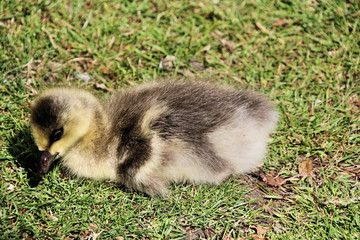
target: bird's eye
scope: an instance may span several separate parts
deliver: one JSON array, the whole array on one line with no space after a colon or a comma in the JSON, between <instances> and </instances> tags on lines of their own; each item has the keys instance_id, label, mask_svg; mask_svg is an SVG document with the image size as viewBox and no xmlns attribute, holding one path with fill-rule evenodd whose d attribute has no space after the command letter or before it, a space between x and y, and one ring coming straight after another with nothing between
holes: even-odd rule
<instances>
[{"instance_id":1,"label":"bird's eye","mask_svg":"<svg viewBox=\"0 0 360 240\"><path fill-rule=\"evenodd\" d=\"M51 138L52 142L58 141L62 136L63 134L63 128L59 128L61 129L56 130L52 133Z\"/></svg>"}]
</instances>

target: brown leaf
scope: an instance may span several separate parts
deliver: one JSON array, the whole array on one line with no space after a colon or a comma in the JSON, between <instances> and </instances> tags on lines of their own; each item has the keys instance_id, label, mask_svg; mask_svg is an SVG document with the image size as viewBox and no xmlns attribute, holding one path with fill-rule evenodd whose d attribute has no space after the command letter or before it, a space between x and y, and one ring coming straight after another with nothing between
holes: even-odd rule
<instances>
[{"instance_id":1,"label":"brown leaf","mask_svg":"<svg viewBox=\"0 0 360 240\"><path fill-rule=\"evenodd\" d=\"M198 61L196 57L192 57L190 63L191 66L196 70L204 70L205 68L204 64L202 62Z\"/></svg>"},{"instance_id":2,"label":"brown leaf","mask_svg":"<svg viewBox=\"0 0 360 240\"><path fill-rule=\"evenodd\" d=\"M279 176L274 177L270 175L268 175L263 172L259 169L257 169L251 172L252 177L253 176L264 182L268 185L275 187L277 187L283 185L286 181L286 180Z\"/></svg>"},{"instance_id":3,"label":"brown leaf","mask_svg":"<svg viewBox=\"0 0 360 240\"><path fill-rule=\"evenodd\" d=\"M280 186L286 182L283 178L279 176L275 177L274 177L267 175L263 178L263 181L267 183L269 185L275 187Z\"/></svg>"},{"instance_id":4,"label":"brown leaf","mask_svg":"<svg viewBox=\"0 0 360 240\"><path fill-rule=\"evenodd\" d=\"M177 73L184 76L188 78L190 78L194 77L194 74L188 69L183 70L179 69Z\"/></svg>"},{"instance_id":5,"label":"brown leaf","mask_svg":"<svg viewBox=\"0 0 360 240\"><path fill-rule=\"evenodd\" d=\"M83 236L88 236L92 233L89 231L84 231L80 234Z\"/></svg>"},{"instance_id":6,"label":"brown leaf","mask_svg":"<svg viewBox=\"0 0 360 240\"><path fill-rule=\"evenodd\" d=\"M163 59L161 61L159 65L159 69L160 68L166 71L172 71L174 66L174 62L176 59L176 57L174 56L169 55L167 56Z\"/></svg>"},{"instance_id":7,"label":"brown leaf","mask_svg":"<svg viewBox=\"0 0 360 240\"><path fill-rule=\"evenodd\" d=\"M216 235L216 233L213 229L209 228L203 229L199 229L195 230L190 227L187 227L185 228L186 234L187 239L207 239L213 239Z\"/></svg>"},{"instance_id":8,"label":"brown leaf","mask_svg":"<svg viewBox=\"0 0 360 240\"><path fill-rule=\"evenodd\" d=\"M114 92L115 90L111 88L105 87L107 86L103 83L95 83L95 86L96 88L104 90L108 92Z\"/></svg>"},{"instance_id":9,"label":"brown leaf","mask_svg":"<svg viewBox=\"0 0 360 240\"><path fill-rule=\"evenodd\" d=\"M186 237L189 239L194 239L198 237L198 235L194 233L194 231L189 227L187 227L186 230Z\"/></svg>"},{"instance_id":10,"label":"brown leaf","mask_svg":"<svg viewBox=\"0 0 360 240\"><path fill-rule=\"evenodd\" d=\"M62 64L62 63L57 62L53 61L49 61L48 63L47 61L47 65L53 73L54 72L55 72L60 70L64 68Z\"/></svg>"},{"instance_id":11,"label":"brown leaf","mask_svg":"<svg viewBox=\"0 0 360 240\"><path fill-rule=\"evenodd\" d=\"M90 0L87 0L85 4L84 3L84 8L87 9L93 9L93 5L92 7L91 2Z\"/></svg>"},{"instance_id":12,"label":"brown leaf","mask_svg":"<svg viewBox=\"0 0 360 240\"><path fill-rule=\"evenodd\" d=\"M266 176L264 172L263 172L258 168L257 168L253 170L250 174L255 177L261 180L264 180L262 179Z\"/></svg>"},{"instance_id":13,"label":"brown leaf","mask_svg":"<svg viewBox=\"0 0 360 240\"><path fill-rule=\"evenodd\" d=\"M53 221L56 222L59 220L56 216L48 214L47 217Z\"/></svg>"},{"instance_id":14,"label":"brown leaf","mask_svg":"<svg viewBox=\"0 0 360 240\"><path fill-rule=\"evenodd\" d=\"M261 235L271 230L269 227L254 226L250 226L250 228L255 229L257 234L260 235Z\"/></svg>"},{"instance_id":15,"label":"brown leaf","mask_svg":"<svg viewBox=\"0 0 360 240\"><path fill-rule=\"evenodd\" d=\"M299 163L298 167L298 171L300 175L309 176L313 175L312 174L313 168L313 164L311 159L304 159L303 161Z\"/></svg>"},{"instance_id":16,"label":"brown leaf","mask_svg":"<svg viewBox=\"0 0 360 240\"><path fill-rule=\"evenodd\" d=\"M63 47L67 50L72 50L73 48L73 46L71 45L66 45Z\"/></svg>"},{"instance_id":17,"label":"brown leaf","mask_svg":"<svg viewBox=\"0 0 360 240\"><path fill-rule=\"evenodd\" d=\"M102 73L107 74L110 72L109 68L107 66L103 65L99 68L101 68Z\"/></svg>"},{"instance_id":18,"label":"brown leaf","mask_svg":"<svg viewBox=\"0 0 360 240\"><path fill-rule=\"evenodd\" d=\"M286 18L283 18L279 19L273 22L273 26L276 27L280 26L285 27L288 25L288 20Z\"/></svg>"},{"instance_id":19,"label":"brown leaf","mask_svg":"<svg viewBox=\"0 0 360 240\"><path fill-rule=\"evenodd\" d=\"M360 107L360 99L359 99L355 101L355 105L358 107Z\"/></svg>"}]
</instances>

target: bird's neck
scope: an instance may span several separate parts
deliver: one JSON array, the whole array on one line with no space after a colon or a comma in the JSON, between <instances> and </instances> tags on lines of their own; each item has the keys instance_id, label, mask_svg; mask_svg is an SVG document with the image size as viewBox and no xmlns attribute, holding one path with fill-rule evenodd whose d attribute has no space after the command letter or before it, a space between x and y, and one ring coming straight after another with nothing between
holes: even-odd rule
<instances>
[{"instance_id":1,"label":"bird's neck","mask_svg":"<svg viewBox=\"0 0 360 240\"><path fill-rule=\"evenodd\" d=\"M110 129L107 123L107 116L100 112L95 112L94 116L87 132L63 158L64 165L75 175L82 177L97 179L99 180L104 179L116 180L116 150L109 146L115 146L114 144L110 144L109 133Z\"/></svg>"}]
</instances>

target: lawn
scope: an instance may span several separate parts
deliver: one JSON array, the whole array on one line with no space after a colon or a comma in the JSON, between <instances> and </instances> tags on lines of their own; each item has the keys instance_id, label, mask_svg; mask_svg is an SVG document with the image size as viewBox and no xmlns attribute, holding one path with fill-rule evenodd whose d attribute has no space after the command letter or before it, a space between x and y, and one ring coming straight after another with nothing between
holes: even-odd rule
<instances>
[{"instance_id":1,"label":"lawn","mask_svg":"<svg viewBox=\"0 0 360 240\"><path fill-rule=\"evenodd\" d=\"M123 1L93 0L32 1L0 0L0 176L0 239L360 239L360 56L360 2L356 0L273 0ZM30 105L40 91L47 87L60 85L89 89L102 97L120 89L158 78L186 78L207 79L241 89L251 89L269 96L278 106L280 118L276 131L272 134L264 164L250 174L233 177L217 187L182 184L172 184L168 198L162 199L128 191L121 185L107 181L98 182L86 179L76 179L65 175L58 163L44 179L39 177L36 170L37 152L29 128Z\"/></svg>"}]
</instances>

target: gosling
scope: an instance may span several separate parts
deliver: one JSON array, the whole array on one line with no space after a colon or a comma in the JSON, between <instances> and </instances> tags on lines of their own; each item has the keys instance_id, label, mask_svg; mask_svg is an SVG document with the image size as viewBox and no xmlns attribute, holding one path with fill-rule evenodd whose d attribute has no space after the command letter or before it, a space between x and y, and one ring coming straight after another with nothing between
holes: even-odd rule
<instances>
[{"instance_id":1,"label":"gosling","mask_svg":"<svg viewBox=\"0 0 360 240\"><path fill-rule=\"evenodd\" d=\"M218 184L234 174L244 173L254 168L264 157L270 132L276 127L278 114L274 105L264 97L255 93L216 86L210 83L181 81L175 82L162 81L150 83L119 92L106 101L100 101L90 93L84 90L60 88L49 89L39 96L32 106L31 121L32 134L40 152L40 174L44 175L48 172L53 161L58 154L61 158L61 165L75 176L100 180L107 179L122 183L129 189L144 192L149 195L167 196L168 185L174 182L185 182L197 184Z\"/></svg>"}]
</instances>

